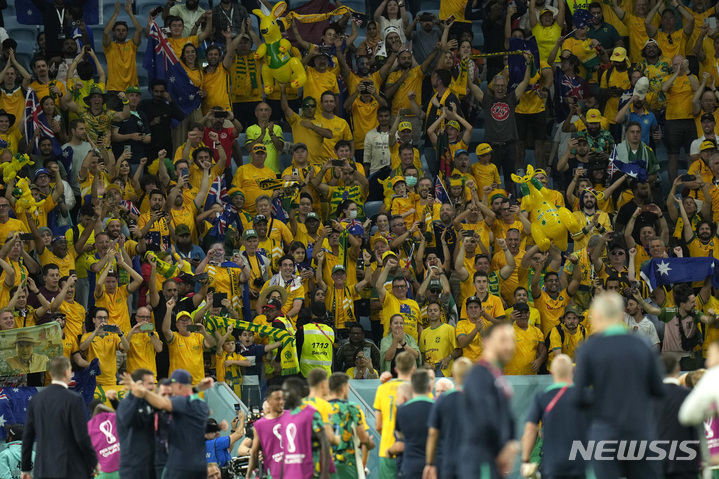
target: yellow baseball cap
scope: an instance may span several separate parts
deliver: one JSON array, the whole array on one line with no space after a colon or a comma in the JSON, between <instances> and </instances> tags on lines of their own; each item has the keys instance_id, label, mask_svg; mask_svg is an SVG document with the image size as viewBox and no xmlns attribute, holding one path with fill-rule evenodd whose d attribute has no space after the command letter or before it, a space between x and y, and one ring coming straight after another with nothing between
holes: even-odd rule
<instances>
[{"instance_id":1,"label":"yellow baseball cap","mask_svg":"<svg viewBox=\"0 0 719 479\"><path fill-rule=\"evenodd\" d=\"M493 151L491 146L487 143L482 143L477 146L476 151L477 156L480 156L489 154Z\"/></svg>"},{"instance_id":2,"label":"yellow baseball cap","mask_svg":"<svg viewBox=\"0 0 719 479\"><path fill-rule=\"evenodd\" d=\"M382 257L383 262L390 256L394 256L396 259L397 257L396 253L390 250L389 250L385 252Z\"/></svg>"},{"instance_id":3,"label":"yellow baseball cap","mask_svg":"<svg viewBox=\"0 0 719 479\"><path fill-rule=\"evenodd\" d=\"M589 123L594 123L601 122L602 116L599 110L597 109L591 109L587 111L586 116L586 121Z\"/></svg>"},{"instance_id":4,"label":"yellow baseball cap","mask_svg":"<svg viewBox=\"0 0 719 479\"><path fill-rule=\"evenodd\" d=\"M405 122L400 122L399 127L398 126L399 131L409 130L412 131L412 126L411 122L407 121L403 121Z\"/></svg>"},{"instance_id":5,"label":"yellow baseball cap","mask_svg":"<svg viewBox=\"0 0 719 479\"><path fill-rule=\"evenodd\" d=\"M701 143L700 148L700 153L701 151L710 150L716 150L717 148L716 144L713 141L709 140L705 140Z\"/></svg>"},{"instance_id":6,"label":"yellow baseball cap","mask_svg":"<svg viewBox=\"0 0 719 479\"><path fill-rule=\"evenodd\" d=\"M455 120L451 120L446 123L446 126L452 127L459 131L461 128L459 122Z\"/></svg>"}]
</instances>

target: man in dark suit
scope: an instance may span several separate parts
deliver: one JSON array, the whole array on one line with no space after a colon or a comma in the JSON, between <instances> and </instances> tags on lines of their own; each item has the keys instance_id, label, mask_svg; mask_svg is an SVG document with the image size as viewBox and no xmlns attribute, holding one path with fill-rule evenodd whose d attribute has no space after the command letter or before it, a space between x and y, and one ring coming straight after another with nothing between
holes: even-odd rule
<instances>
[{"instance_id":1,"label":"man in dark suit","mask_svg":"<svg viewBox=\"0 0 719 479\"><path fill-rule=\"evenodd\" d=\"M70 360L63 356L51 359L49 371L53 383L31 399L29 404L22 445L22 479L32 479L33 468L37 479L49 478L86 479L93 476L98 460L88 432L86 407L80 394L67 390L72 376ZM32 462L33 443L37 442L35 463Z\"/></svg>"},{"instance_id":2,"label":"man in dark suit","mask_svg":"<svg viewBox=\"0 0 719 479\"><path fill-rule=\"evenodd\" d=\"M679 411L686 397L690 394L690 390L679 384L680 363L676 357L671 355L663 355L662 360L665 372L664 385L664 396L658 404L657 421L659 432L659 439L666 442L665 450L669 454L669 441L694 441L691 445L686 446L689 450L683 448L678 451L674 457L670 459L668 454L662 463L665 479L681 479L698 477L701 467L701 455L696 427L682 425L679 421ZM695 459L688 459L692 454Z\"/></svg>"},{"instance_id":3,"label":"man in dark suit","mask_svg":"<svg viewBox=\"0 0 719 479\"><path fill-rule=\"evenodd\" d=\"M641 337L630 334L622 321L625 315L625 300L615 292L608 292L595 297L592 302L591 311L592 324L596 333L577 351L575 381L577 406L591 411L591 423L587 436L587 441L651 441L657 439L656 420L651 404L663 395L662 377L658 360L650 345ZM597 479L628 477L635 479L653 479L661 476L658 461L614 460L596 460L596 453L592 465Z\"/></svg>"}]
</instances>

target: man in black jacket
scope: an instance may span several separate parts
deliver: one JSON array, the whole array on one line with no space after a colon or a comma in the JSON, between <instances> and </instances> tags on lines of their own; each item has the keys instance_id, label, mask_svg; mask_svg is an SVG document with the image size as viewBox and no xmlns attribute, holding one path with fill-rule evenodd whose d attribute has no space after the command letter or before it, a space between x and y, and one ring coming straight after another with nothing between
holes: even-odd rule
<instances>
[{"instance_id":1,"label":"man in black jacket","mask_svg":"<svg viewBox=\"0 0 719 479\"><path fill-rule=\"evenodd\" d=\"M31 470L37 479L46 478L86 479L93 476L98 462L88 431L86 406L81 396L75 392L68 390L68 385L71 381L72 374L70 360L63 356L51 359L49 371L53 383L31 399L29 404L23 437L22 452L22 479L32 479ZM33 465L32 457L33 445L37 441L36 457Z\"/></svg>"},{"instance_id":2,"label":"man in black jacket","mask_svg":"<svg viewBox=\"0 0 719 479\"><path fill-rule=\"evenodd\" d=\"M460 455L463 459L459 466L459 477L479 477L488 471L492 478L506 476L510 472L520 445L515 438L515 426L510 403L513 392L511 386L502 373L502 366L510 361L516 349L513 325L506 323L492 325L483 331L483 350L482 357L476 366L472 369L464 383L463 399L460 403L459 413L464 422L462 440L459 446ZM491 411L491 414L479 414L478 411Z\"/></svg>"},{"instance_id":3,"label":"man in black jacket","mask_svg":"<svg viewBox=\"0 0 719 479\"><path fill-rule=\"evenodd\" d=\"M665 478L670 479L694 478L698 477L701 467L701 453L699 447L699 440L696 427L682 425L679 421L679 410L685 399L690 394L690 390L679 384L680 363L676 356L668 355L663 355L662 359L665 375L663 387L664 391L664 396L658 404L657 417L657 422L659 429L659 439L664 441L667 456L662 463ZM677 450L673 458L669 456L669 448L671 444L669 441L683 443L687 441L694 441L691 445L687 444Z\"/></svg>"},{"instance_id":4,"label":"man in black jacket","mask_svg":"<svg viewBox=\"0 0 719 479\"><path fill-rule=\"evenodd\" d=\"M625 304L622 296L609 291L594 298L591 307L592 324L596 332L578 351L576 358L577 369L575 375L576 405L591 410L591 424L587 436L587 441L650 441L656 439L654 408L650 405L664 394L658 359L648 342L636 335L632 335L622 323L625 313ZM592 460L592 466L597 479L627 477L638 479L660 477L658 461L616 460Z\"/></svg>"},{"instance_id":5,"label":"man in black jacket","mask_svg":"<svg viewBox=\"0 0 719 479\"><path fill-rule=\"evenodd\" d=\"M119 470L120 478L150 479L155 478L154 456L155 434L155 410L144 400L130 393L116 407L117 412L116 419L121 451ZM152 371L143 368L133 371L131 376L134 382L140 381L146 389L153 390L155 381Z\"/></svg>"}]
</instances>

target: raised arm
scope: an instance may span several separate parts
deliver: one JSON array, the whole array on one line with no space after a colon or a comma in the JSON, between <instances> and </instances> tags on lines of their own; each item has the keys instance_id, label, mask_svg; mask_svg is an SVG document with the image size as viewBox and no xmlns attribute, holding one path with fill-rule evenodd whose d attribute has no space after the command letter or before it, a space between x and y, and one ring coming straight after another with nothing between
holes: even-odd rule
<instances>
[{"instance_id":1,"label":"raised arm","mask_svg":"<svg viewBox=\"0 0 719 479\"><path fill-rule=\"evenodd\" d=\"M647 35L651 38L655 37L658 31L652 22L659 10L664 4L664 2L657 1L655 5L651 9L644 20L644 23Z\"/></svg>"}]
</instances>

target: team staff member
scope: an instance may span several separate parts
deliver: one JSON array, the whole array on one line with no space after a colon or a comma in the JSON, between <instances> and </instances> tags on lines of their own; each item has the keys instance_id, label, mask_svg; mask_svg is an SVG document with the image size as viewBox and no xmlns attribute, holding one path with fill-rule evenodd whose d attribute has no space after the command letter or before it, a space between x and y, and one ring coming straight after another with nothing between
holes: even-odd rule
<instances>
[{"instance_id":1,"label":"team staff member","mask_svg":"<svg viewBox=\"0 0 719 479\"><path fill-rule=\"evenodd\" d=\"M381 435L381 439L379 451L380 461L380 479L395 479L397 472L396 460L390 456L387 451L395 443L394 428L395 430L397 388L404 382L409 381L416 368L413 356L406 351L397 355L396 360L396 367L397 377L379 386L376 392L373 408L375 409L375 423L377 430Z\"/></svg>"}]
</instances>

